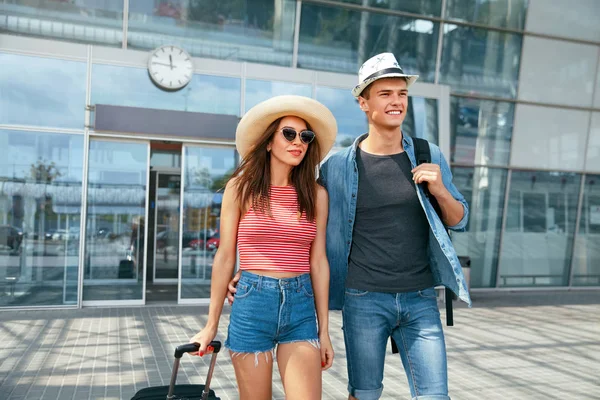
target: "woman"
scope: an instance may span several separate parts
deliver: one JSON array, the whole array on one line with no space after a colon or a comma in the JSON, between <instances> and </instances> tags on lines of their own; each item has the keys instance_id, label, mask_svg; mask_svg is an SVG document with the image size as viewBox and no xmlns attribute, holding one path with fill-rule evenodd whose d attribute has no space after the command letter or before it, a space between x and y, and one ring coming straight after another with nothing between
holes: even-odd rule
<instances>
[{"instance_id":1,"label":"woman","mask_svg":"<svg viewBox=\"0 0 600 400\"><path fill-rule=\"evenodd\" d=\"M337 129L334 117L327 108L315 100L298 96L277 96L257 105L247 112L239 123L236 133L236 148L244 160L226 185L221 208L220 246L214 258L208 324L190 340L200 345L199 354L203 355L216 335L220 316L236 260L236 243L239 250L241 275L231 312L226 345L230 350L241 399L272 399L272 358L276 357L287 399L321 399L321 372L332 365L334 355L328 331L328 306L329 268L325 251L325 236L328 206L327 191L316 183L316 167L333 146Z\"/></svg>"}]
</instances>

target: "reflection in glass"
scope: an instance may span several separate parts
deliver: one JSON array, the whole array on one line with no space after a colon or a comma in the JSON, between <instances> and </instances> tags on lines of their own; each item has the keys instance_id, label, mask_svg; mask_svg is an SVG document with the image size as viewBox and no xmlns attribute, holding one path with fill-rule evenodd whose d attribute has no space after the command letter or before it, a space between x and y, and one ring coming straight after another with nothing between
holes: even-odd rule
<instances>
[{"instance_id":1,"label":"reflection in glass","mask_svg":"<svg viewBox=\"0 0 600 400\"><path fill-rule=\"evenodd\" d=\"M458 255L471 257L471 288L495 287L497 264L503 212L507 171L503 169L482 168L470 168L454 167L452 171L455 185L464 196L470 207L469 221L465 232L452 232L452 241Z\"/></svg>"},{"instance_id":2,"label":"reflection in glass","mask_svg":"<svg viewBox=\"0 0 600 400\"><path fill-rule=\"evenodd\" d=\"M150 49L167 44L180 45L193 56L241 61L249 61L287 66L291 66L296 2L291 0L273 1L251 1L225 0L216 1L183 0L129 1L128 41L129 48Z\"/></svg>"},{"instance_id":3,"label":"reflection in glass","mask_svg":"<svg viewBox=\"0 0 600 400\"><path fill-rule=\"evenodd\" d=\"M84 128L86 74L86 64L82 62L0 53L0 123L5 124L32 125L80 129Z\"/></svg>"},{"instance_id":4,"label":"reflection in glass","mask_svg":"<svg viewBox=\"0 0 600 400\"><path fill-rule=\"evenodd\" d=\"M20 35L58 39L88 43L95 43L112 46L121 46L123 34L123 0L104 0L100 1L88 0L67 1L47 0L12 0L0 2L0 31L16 33Z\"/></svg>"},{"instance_id":5,"label":"reflection in glass","mask_svg":"<svg viewBox=\"0 0 600 400\"><path fill-rule=\"evenodd\" d=\"M572 286L600 286L600 175L586 175L585 182L579 230L575 243Z\"/></svg>"},{"instance_id":6,"label":"reflection in glass","mask_svg":"<svg viewBox=\"0 0 600 400\"><path fill-rule=\"evenodd\" d=\"M405 119L402 125L402 132L408 136L421 138L425 139L434 144L439 144L438 121L438 116L437 99L431 99L413 96L409 96L408 109Z\"/></svg>"},{"instance_id":7,"label":"reflection in glass","mask_svg":"<svg viewBox=\"0 0 600 400\"><path fill-rule=\"evenodd\" d=\"M442 55L440 67L440 82L452 86L454 92L467 93L474 93L506 98L516 98L522 35L494 31L450 24L444 24L444 34Z\"/></svg>"},{"instance_id":8,"label":"reflection in glass","mask_svg":"<svg viewBox=\"0 0 600 400\"><path fill-rule=\"evenodd\" d=\"M446 18L451 19L497 27L518 30L524 30L526 10L527 11L528 0L496 0L492 1L482 0L446 0Z\"/></svg>"},{"instance_id":9,"label":"reflection in glass","mask_svg":"<svg viewBox=\"0 0 600 400\"><path fill-rule=\"evenodd\" d=\"M234 78L194 74L192 80L184 89L174 92L168 92L158 89L152 82L146 69L96 64L92 66L92 104L101 104L196 112L219 114L240 115L241 82L239 78Z\"/></svg>"},{"instance_id":10,"label":"reflection in glass","mask_svg":"<svg viewBox=\"0 0 600 400\"><path fill-rule=\"evenodd\" d=\"M178 279L179 251L179 213L180 201L181 177L179 173L172 173L158 172L156 177L157 181L156 188L155 214L154 221L155 225L154 230L155 236L153 267L153 283L165 279ZM184 234L184 247L186 243L187 235Z\"/></svg>"},{"instance_id":11,"label":"reflection in glass","mask_svg":"<svg viewBox=\"0 0 600 400\"><path fill-rule=\"evenodd\" d=\"M181 290L181 299L210 298L210 282L212 271L212 261L220 243L220 222L222 195L225 185L236 165L236 157L234 149L198 147L194 146L184 146L184 189L183 226L184 236L182 253Z\"/></svg>"},{"instance_id":12,"label":"reflection in glass","mask_svg":"<svg viewBox=\"0 0 600 400\"><path fill-rule=\"evenodd\" d=\"M95 140L90 140L87 203L87 230L85 251L83 301L142 300L142 295L145 246L145 211L148 153L148 144L128 142Z\"/></svg>"},{"instance_id":13,"label":"reflection in glass","mask_svg":"<svg viewBox=\"0 0 600 400\"><path fill-rule=\"evenodd\" d=\"M514 115L514 104L506 102L486 101L475 99L451 97L451 162L481 165L508 165Z\"/></svg>"},{"instance_id":14,"label":"reflection in glass","mask_svg":"<svg viewBox=\"0 0 600 400\"><path fill-rule=\"evenodd\" d=\"M505 230L503 234L500 262L499 286L556 286L567 285L572 249L580 184L580 174L561 172L513 171L511 180Z\"/></svg>"},{"instance_id":15,"label":"reflection in glass","mask_svg":"<svg viewBox=\"0 0 600 400\"><path fill-rule=\"evenodd\" d=\"M417 14L432 16L440 16L441 12L441 0L340 0L338 1L364 6L389 10L407 12Z\"/></svg>"},{"instance_id":16,"label":"reflection in glass","mask_svg":"<svg viewBox=\"0 0 600 400\"><path fill-rule=\"evenodd\" d=\"M422 82L433 82L434 80L439 24L431 21L349 10L304 3L302 7L298 56L298 67L303 68L349 73L355 75L364 61L377 54L384 52L393 52L406 73L419 74Z\"/></svg>"},{"instance_id":17,"label":"reflection in glass","mask_svg":"<svg viewBox=\"0 0 600 400\"><path fill-rule=\"evenodd\" d=\"M312 86L309 84L305 84L277 81L267 81L248 79L246 81L245 106L245 112L257 104L272 97L280 95L296 95L308 97L312 97Z\"/></svg>"},{"instance_id":18,"label":"reflection in glass","mask_svg":"<svg viewBox=\"0 0 600 400\"><path fill-rule=\"evenodd\" d=\"M4 154L0 159L0 306L77 305L77 298L79 254L83 149L83 135L53 134L0 130L0 146Z\"/></svg>"},{"instance_id":19,"label":"reflection in glass","mask_svg":"<svg viewBox=\"0 0 600 400\"><path fill-rule=\"evenodd\" d=\"M368 126L367 119L363 111L359 107L357 100L354 98L349 89L340 89L320 86L316 88L316 99L331 110L337 121L338 131L336 142L332 151L336 151L340 148L349 146L353 143L354 139L364 133L368 132Z\"/></svg>"}]
</instances>

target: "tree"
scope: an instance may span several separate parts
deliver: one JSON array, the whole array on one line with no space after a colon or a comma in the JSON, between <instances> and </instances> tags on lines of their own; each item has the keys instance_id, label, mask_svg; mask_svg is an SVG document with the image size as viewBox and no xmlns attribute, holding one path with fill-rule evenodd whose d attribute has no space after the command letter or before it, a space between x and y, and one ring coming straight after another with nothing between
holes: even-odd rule
<instances>
[{"instance_id":1,"label":"tree","mask_svg":"<svg viewBox=\"0 0 600 400\"><path fill-rule=\"evenodd\" d=\"M54 180L63 174L59 171L54 162L48 162L40 158L36 163L31 165L30 170L31 177L38 183L50 183Z\"/></svg>"}]
</instances>

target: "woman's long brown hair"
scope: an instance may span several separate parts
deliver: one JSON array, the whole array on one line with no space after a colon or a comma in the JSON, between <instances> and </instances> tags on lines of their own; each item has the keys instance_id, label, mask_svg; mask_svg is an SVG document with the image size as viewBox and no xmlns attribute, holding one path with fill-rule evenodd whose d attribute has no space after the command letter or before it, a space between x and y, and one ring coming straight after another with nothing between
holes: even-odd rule
<instances>
[{"instance_id":1,"label":"woman's long brown hair","mask_svg":"<svg viewBox=\"0 0 600 400\"><path fill-rule=\"evenodd\" d=\"M271 215L269 195L271 184L271 173L270 169L271 153L267 151L267 147L283 118L279 118L270 125L258 140L256 145L233 173L230 179L236 178L237 196L238 202L243 209L250 203L255 212ZM316 213L316 197L317 193L316 168L320 160L320 151L318 140L314 140L308 146L305 156L299 165L292 169L290 179L297 193L299 215L305 212L308 221L314 221ZM312 130L306 120L307 130Z\"/></svg>"}]
</instances>

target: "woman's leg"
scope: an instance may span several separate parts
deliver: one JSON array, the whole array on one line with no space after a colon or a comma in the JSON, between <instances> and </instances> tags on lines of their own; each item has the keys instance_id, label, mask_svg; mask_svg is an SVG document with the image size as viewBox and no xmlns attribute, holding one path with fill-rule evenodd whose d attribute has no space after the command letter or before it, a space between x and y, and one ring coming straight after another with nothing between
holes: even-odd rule
<instances>
[{"instance_id":1,"label":"woman's leg","mask_svg":"<svg viewBox=\"0 0 600 400\"><path fill-rule=\"evenodd\" d=\"M278 365L286 396L286 400L314 400L321 399L322 393L322 377L320 351L318 347L311 343L306 341L279 344L277 350L277 357Z\"/></svg>"},{"instance_id":2,"label":"woman's leg","mask_svg":"<svg viewBox=\"0 0 600 400\"><path fill-rule=\"evenodd\" d=\"M230 352L239 390L240 400L272 400L272 381L273 355L271 351L259 353L234 353Z\"/></svg>"}]
</instances>

